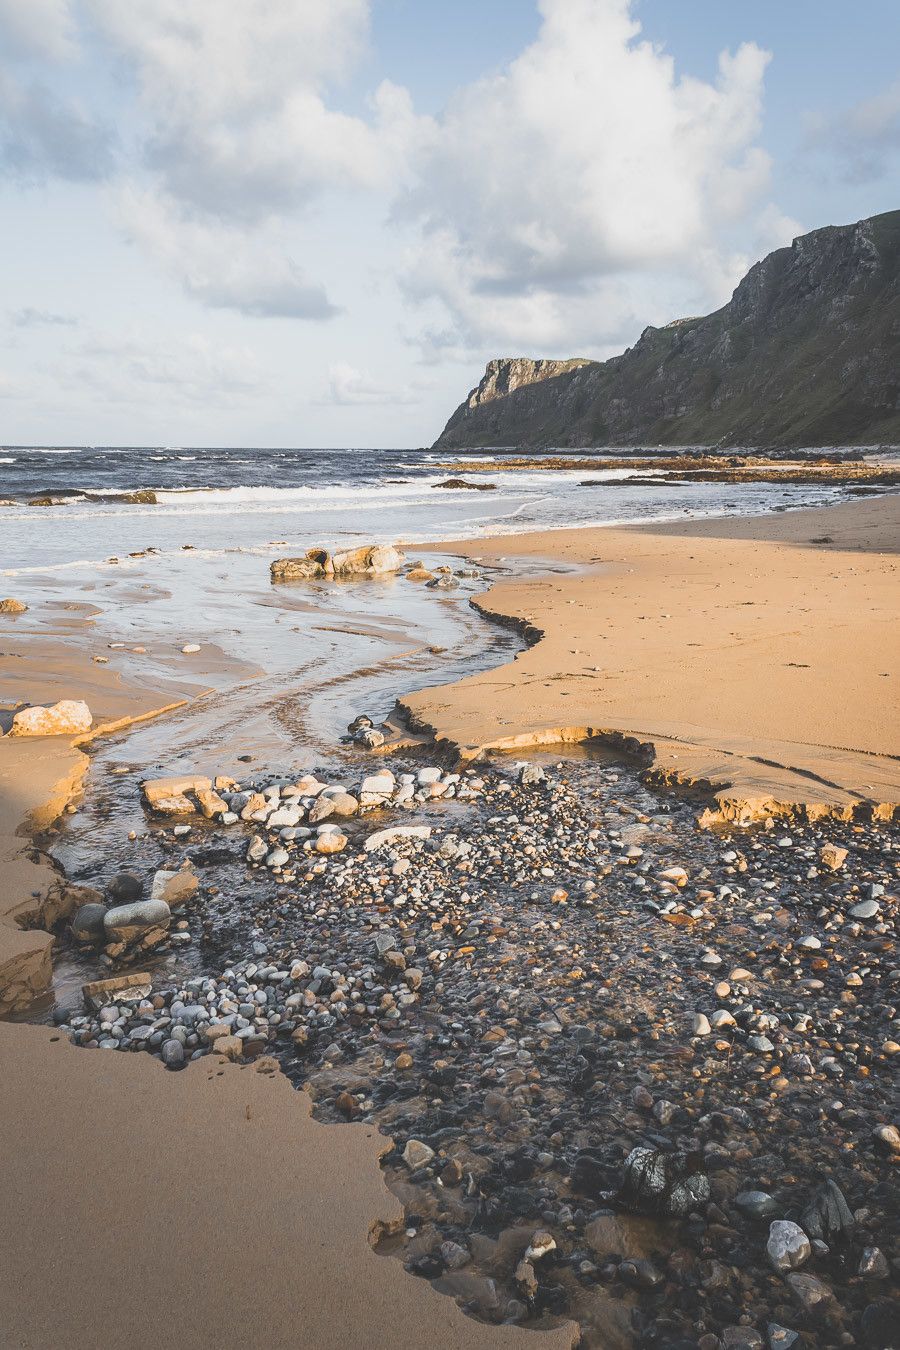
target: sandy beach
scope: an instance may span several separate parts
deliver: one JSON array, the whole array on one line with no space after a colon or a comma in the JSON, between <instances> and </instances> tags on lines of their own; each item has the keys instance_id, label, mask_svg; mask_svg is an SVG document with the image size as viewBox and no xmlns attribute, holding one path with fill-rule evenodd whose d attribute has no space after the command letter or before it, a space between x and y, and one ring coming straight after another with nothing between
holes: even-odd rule
<instances>
[{"instance_id":1,"label":"sandy beach","mask_svg":"<svg viewBox=\"0 0 900 1350\"><path fill-rule=\"evenodd\" d=\"M518 623L535 644L509 665L402 700L409 714L469 758L490 747L508 749L597 738L640 741L659 781L712 790L712 813L737 821L793 812L892 815L900 800L897 685L900 498L889 496L822 510L639 528L561 531L459 545L465 556L492 559L528 556L577 565L578 573L497 585L478 601L484 611Z\"/></svg>"},{"instance_id":2,"label":"sandy beach","mask_svg":"<svg viewBox=\"0 0 900 1350\"><path fill-rule=\"evenodd\" d=\"M889 496L822 510L661 526L548 532L441 546L471 559L531 562L531 574L499 583L477 599L477 608L518 626L532 643L509 664L397 697L415 725L433 731L438 749L469 762L486 752L592 740L635 752L656 788L690 790L691 809L706 822L742 823L775 815L798 821L888 822L900 803L896 686L898 498ZM147 1056L81 1053L51 1027L0 1024L7 1089L3 1096L3 1189L22 1224L8 1225L2 1246L5 1270L0 1318L8 1344L35 1350L123 1341L134 1347L253 1345L260 1324L270 1347L306 1344L474 1347L526 1343L527 1331L475 1322L453 1301L370 1248L370 1230L399 1225L403 1206L386 1191L377 1161L391 1143L370 1124L324 1125L310 1118L311 1098L296 1094L273 1059L238 1065L213 1054L175 1075ZM51 980L51 928L73 908L64 878L33 850L30 839L77 800L89 759L65 737L16 740L0 739L0 856L7 881L0 920L0 992L7 1010L21 1011ZM176 664L131 681L93 660L91 640L70 633L21 639L4 615L4 632L17 640L0 665L5 703L85 696L95 714L94 736L181 705L187 718L210 685ZM534 1344L575 1345L579 1328L558 1315ZM629 1345L624 1323L612 1320L596 1345ZM250 669L223 653L215 656L221 681Z\"/></svg>"}]
</instances>

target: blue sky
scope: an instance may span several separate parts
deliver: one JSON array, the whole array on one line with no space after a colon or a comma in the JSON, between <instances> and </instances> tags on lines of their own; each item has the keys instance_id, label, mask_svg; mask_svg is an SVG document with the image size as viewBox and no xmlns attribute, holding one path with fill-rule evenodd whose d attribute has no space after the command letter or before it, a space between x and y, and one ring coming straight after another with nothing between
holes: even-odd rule
<instances>
[{"instance_id":1,"label":"blue sky","mask_svg":"<svg viewBox=\"0 0 900 1350\"><path fill-rule=\"evenodd\" d=\"M753 260L802 231L900 207L900 7L892 0L727 3L717 0L454 0L140 0L0 0L0 209L4 306L0 311L0 441L7 443L414 445L429 443L493 354L609 356L634 341L645 324L717 307Z\"/></svg>"}]
</instances>

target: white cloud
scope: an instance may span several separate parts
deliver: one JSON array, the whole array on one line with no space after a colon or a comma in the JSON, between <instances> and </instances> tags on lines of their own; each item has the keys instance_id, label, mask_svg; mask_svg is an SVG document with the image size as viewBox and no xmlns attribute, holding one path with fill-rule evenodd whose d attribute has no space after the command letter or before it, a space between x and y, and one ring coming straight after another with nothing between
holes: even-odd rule
<instances>
[{"instance_id":1,"label":"white cloud","mask_svg":"<svg viewBox=\"0 0 900 1350\"><path fill-rule=\"evenodd\" d=\"M380 384L368 371L358 369L347 363L336 363L329 366L328 374L329 384L328 392L320 402L335 404L341 406L354 406L388 404L392 405L413 404L420 400L414 389L396 390Z\"/></svg>"},{"instance_id":2,"label":"white cloud","mask_svg":"<svg viewBox=\"0 0 900 1350\"><path fill-rule=\"evenodd\" d=\"M138 6L123 6L119 0L89 0L90 12L110 42L131 62L136 74L145 126L145 161L169 196L195 213L234 222L255 223L309 203L323 191L388 184L401 169L409 139L415 135L417 122L407 93L386 81L375 92L368 120L336 110L327 103L328 88L352 66L367 40L369 0L198 0L142 0Z\"/></svg>"},{"instance_id":3,"label":"white cloud","mask_svg":"<svg viewBox=\"0 0 900 1350\"><path fill-rule=\"evenodd\" d=\"M202 223L184 215L177 203L158 193L127 188L118 193L119 216L128 237L139 244L191 296L209 307L231 309L255 317L282 317L318 320L330 318L338 312L329 300L323 286L308 279L284 251L282 242L272 230L253 231L218 223Z\"/></svg>"},{"instance_id":4,"label":"white cloud","mask_svg":"<svg viewBox=\"0 0 900 1350\"><path fill-rule=\"evenodd\" d=\"M835 114L822 115L808 119L806 146L808 150L833 156L844 179L853 183L865 183L879 179L886 173L891 159L900 152L900 79L885 89Z\"/></svg>"},{"instance_id":5,"label":"white cloud","mask_svg":"<svg viewBox=\"0 0 900 1350\"><path fill-rule=\"evenodd\" d=\"M608 341L623 331L654 289L660 306L660 281L676 302L673 272L691 272L695 291L705 289L719 302L738 278L738 257L726 241L735 226L745 221L767 190L769 158L754 142L759 131L763 82L769 55L751 43L721 55L715 83L677 76L672 57L640 37L629 0L540 0L543 23L537 39L506 68L457 92L433 137L419 145L418 182L397 205L396 216L419 227L420 240L411 261L406 290L414 299L440 298L466 346L495 341L554 348L592 330L595 342Z\"/></svg>"}]
</instances>

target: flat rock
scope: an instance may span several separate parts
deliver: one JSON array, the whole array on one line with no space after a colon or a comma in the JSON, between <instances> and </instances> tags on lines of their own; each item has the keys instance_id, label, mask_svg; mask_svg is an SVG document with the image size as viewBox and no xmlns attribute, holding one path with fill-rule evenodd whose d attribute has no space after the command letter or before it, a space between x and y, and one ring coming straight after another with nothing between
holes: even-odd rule
<instances>
[{"instance_id":1,"label":"flat rock","mask_svg":"<svg viewBox=\"0 0 900 1350\"><path fill-rule=\"evenodd\" d=\"M386 828L369 835L364 845L365 852L371 852L386 845L408 839L417 839L424 840L430 838L431 830L430 826L396 826Z\"/></svg>"}]
</instances>

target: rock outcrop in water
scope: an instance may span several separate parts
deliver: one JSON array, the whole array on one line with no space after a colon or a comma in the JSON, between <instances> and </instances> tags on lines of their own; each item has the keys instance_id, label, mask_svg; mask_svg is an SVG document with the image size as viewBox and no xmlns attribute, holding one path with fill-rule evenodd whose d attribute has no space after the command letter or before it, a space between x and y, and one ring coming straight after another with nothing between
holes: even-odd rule
<instances>
[{"instance_id":1,"label":"rock outcrop in water","mask_svg":"<svg viewBox=\"0 0 900 1350\"><path fill-rule=\"evenodd\" d=\"M725 306L709 315L646 328L635 346L606 362L509 359L489 361L483 380L450 419L434 448L521 446L680 445L754 445L777 446L900 443L900 210L841 227L827 227L799 237L752 267Z\"/></svg>"},{"instance_id":2,"label":"rock outcrop in water","mask_svg":"<svg viewBox=\"0 0 900 1350\"><path fill-rule=\"evenodd\" d=\"M272 582L341 577L372 577L397 572L403 564L405 558L395 547L387 545L373 545L332 553L324 549L314 548L309 550L301 557L280 559L273 562L269 568Z\"/></svg>"}]
</instances>

